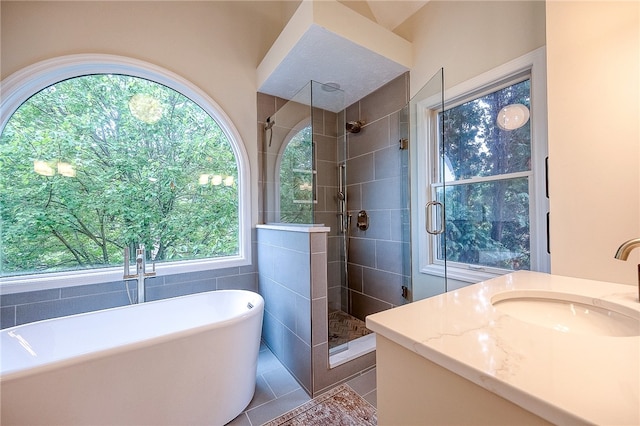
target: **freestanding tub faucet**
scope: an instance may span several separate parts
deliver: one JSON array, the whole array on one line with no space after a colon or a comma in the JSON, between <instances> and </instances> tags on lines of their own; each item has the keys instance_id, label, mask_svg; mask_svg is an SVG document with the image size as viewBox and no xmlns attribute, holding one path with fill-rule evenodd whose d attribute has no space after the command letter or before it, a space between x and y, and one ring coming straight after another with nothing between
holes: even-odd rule
<instances>
[{"instance_id":1,"label":"freestanding tub faucet","mask_svg":"<svg viewBox=\"0 0 640 426\"><path fill-rule=\"evenodd\" d=\"M140 244L138 249L136 249L136 274L129 274L129 248L125 246L124 253L124 273L123 280L137 279L137 303L141 303L146 301L145 292L145 279L148 277L156 277L155 267L155 263L152 264L152 272L146 272L146 253L144 245Z\"/></svg>"},{"instance_id":2,"label":"freestanding tub faucet","mask_svg":"<svg viewBox=\"0 0 640 426\"><path fill-rule=\"evenodd\" d=\"M622 244L618 249L615 255L616 260L617 259L626 261L631 251L635 248L640 247L640 238L636 238L627 241ZM640 302L640 263L638 266L638 297Z\"/></svg>"}]
</instances>

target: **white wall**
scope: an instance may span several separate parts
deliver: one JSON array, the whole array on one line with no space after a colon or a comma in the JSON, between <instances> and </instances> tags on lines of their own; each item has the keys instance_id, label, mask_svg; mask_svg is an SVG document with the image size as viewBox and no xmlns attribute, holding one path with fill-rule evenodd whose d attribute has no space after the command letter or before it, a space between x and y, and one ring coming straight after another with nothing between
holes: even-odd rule
<instances>
[{"instance_id":1,"label":"white wall","mask_svg":"<svg viewBox=\"0 0 640 426\"><path fill-rule=\"evenodd\" d=\"M628 239L640 237L640 3L636 1L567 2L550 0L547 4L547 44L551 236L551 273L631 284L637 284L636 266L640 261L640 250L636 250L626 263L612 258L618 246Z\"/></svg>"},{"instance_id":2,"label":"white wall","mask_svg":"<svg viewBox=\"0 0 640 426\"><path fill-rule=\"evenodd\" d=\"M432 0L394 31L413 43L414 55L414 64L411 70L411 96L417 93L439 68L445 67L445 87L451 87L543 46L545 42L545 4L541 1L440 1Z\"/></svg>"},{"instance_id":3,"label":"white wall","mask_svg":"<svg viewBox=\"0 0 640 426\"><path fill-rule=\"evenodd\" d=\"M256 67L293 11L288 3L252 1L228 2L154 2L82 2L14 2L2 0L1 4L1 45L0 70L2 79L22 68L39 61L64 55L83 53L101 53L125 56L149 62L175 72L199 87L218 103L228 115L241 135L251 163L252 199L252 223L257 223L257 179L258 167L256 113Z\"/></svg>"}]
</instances>

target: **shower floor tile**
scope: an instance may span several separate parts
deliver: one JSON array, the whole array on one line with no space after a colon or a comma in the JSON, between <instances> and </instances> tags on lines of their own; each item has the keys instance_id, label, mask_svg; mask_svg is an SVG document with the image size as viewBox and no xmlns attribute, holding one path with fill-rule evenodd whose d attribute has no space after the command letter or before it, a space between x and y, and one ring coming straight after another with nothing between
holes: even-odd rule
<instances>
[{"instance_id":1,"label":"shower floor tile","mask_svg":"<svg viewBox=\"0 0 640 426\"><path fill-rule=\"evenodd\" d=\"M347 342L372 333L371 331L366 328L364 321L354 317L349 314L339 310L329 312L328 318L329 320L329 348L331 349Z\"/></svg>"}]
</instances>

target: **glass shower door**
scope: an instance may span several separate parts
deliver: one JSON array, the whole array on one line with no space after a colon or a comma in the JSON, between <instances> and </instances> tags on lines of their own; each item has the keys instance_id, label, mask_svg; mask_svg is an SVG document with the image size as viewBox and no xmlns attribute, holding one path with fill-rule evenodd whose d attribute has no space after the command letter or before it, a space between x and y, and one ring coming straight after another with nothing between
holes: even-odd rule
<instances>
[{"instance_id":1,"label":"glass shower door","mask_svg":"<svg viewBox=\"0 0 640 426\"><path fill-rule=\"evenodd\" d=\"M411 210L410 214L411 228L411 300L415 301L447 291L447 269L445 227L446 220L445 215L446 192L444 175L446 170L444 150L443 114L444 108L444 70L440 69L408 103L411 182Z\"/></svg>"},{"instance_id":2,"label":"glass shower door","mask_svg":"<svg viewBox=\"0 0 640 426\"><path fill-rule=\"evenodd\" d=\"M315 165L313 155L311 96L310 83L298 91L293 98L282 105L267 121L262 152L263 166L262 165L264 223L272 223L313 224L316 204L315 181Z\"/></svg>"}]
</instances>

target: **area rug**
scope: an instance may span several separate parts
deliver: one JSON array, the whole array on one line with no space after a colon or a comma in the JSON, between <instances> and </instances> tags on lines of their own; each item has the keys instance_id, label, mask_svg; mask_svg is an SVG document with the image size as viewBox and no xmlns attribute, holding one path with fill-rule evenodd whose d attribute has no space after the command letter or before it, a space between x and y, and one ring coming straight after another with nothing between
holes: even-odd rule
<instances>
[{"instance_id":1,"label":"area rug","mask_svg":"<svg viewBox=\"0 0 640 426\"><path fill-rule=\"evenodd\" d=\"M377 422L376 409L345 383L327 392L265 424L265 426L375 426Z\"/></svg>"}]
</instances>

